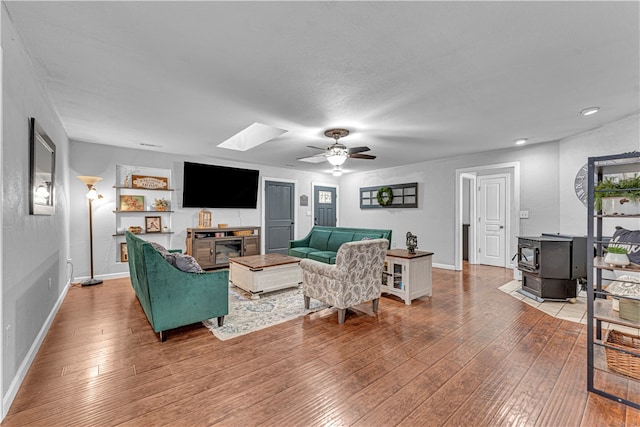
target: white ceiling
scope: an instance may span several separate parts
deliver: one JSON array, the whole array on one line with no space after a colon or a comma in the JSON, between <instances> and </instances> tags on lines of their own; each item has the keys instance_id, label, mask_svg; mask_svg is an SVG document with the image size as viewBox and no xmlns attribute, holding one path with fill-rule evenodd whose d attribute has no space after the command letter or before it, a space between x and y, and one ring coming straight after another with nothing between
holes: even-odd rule
<instances>
[{"instance_id":1,"label":"white ceiling","mask_svg":"<svg viewBox=\"0 0 640 427\"><path fill-rule=\"evenodd\" d=\"M362 171L513 146L513 139L526 136L531 143L552 141L591 129L640 111L640 6L638 2L135 2L7 2L9 14L48 90L71 140L200 156L209 163L221 158L265 165L322 171L330 168L327 162L316 165L295 160L318 153L306 145L325 147L333 141L322 134L329 127L347 127L352 134L340 141L349 147L367 145L377 160L348 159L344 171ZM255 122L289 130L286 134L245 152L217 148L218 144ZM583 107L600 106L600 112L585 118L578 113Z\"/></svg>"}]
</instances>

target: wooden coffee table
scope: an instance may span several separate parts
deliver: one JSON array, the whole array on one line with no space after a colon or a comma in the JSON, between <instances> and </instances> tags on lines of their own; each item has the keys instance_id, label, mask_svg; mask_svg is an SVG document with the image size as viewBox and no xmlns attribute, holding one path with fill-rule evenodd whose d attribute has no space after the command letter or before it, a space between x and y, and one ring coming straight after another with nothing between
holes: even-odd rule
<instances>
[{"instance_id":1,"label":"wooden coffee table","mask_svg":"<svg viewBox=\"0 0 640 427\"><path fill-rule=\"evenodd\" d=\"M252 299L259 299L261 293L277 290L290 287L295 287L302 283L302 271L299 266L300 258L290 256L281 254L263 254L250 256L229 258L229 265L230 270L229 281L230 283L252 294Z\"/></svg>"}]
</instances>

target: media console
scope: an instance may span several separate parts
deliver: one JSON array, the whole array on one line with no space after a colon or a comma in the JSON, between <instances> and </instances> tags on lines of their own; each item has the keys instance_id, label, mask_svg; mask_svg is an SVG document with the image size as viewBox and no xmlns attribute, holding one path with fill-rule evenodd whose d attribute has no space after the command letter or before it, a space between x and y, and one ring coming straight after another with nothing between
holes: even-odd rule
<instances>
[{"instance_id":1,"label":"media console","mask_svg":"<svg viewBox=\"0 0 640 427\"><path fill-rule=\"evenodd\" d=\"M218 228L187 228L186 247L186 253L194 257L200 266L204 269L224 268L229 266L229 258L256 255L260 255L260 227L248 226L240 227Z\"/></svg>"}]
</instances>

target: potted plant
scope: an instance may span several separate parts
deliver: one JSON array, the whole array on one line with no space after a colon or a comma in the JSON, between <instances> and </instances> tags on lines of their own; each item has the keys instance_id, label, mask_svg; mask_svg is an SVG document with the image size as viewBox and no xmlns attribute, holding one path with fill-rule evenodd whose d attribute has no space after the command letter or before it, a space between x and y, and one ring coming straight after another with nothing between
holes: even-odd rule
<instances>
[{"instance_id":1,"label":"potted plant","mask_svg":"<svg viewBox=\"0 0 640 427\"><path fill-rule=\"evenodd\" d=\"M602 210L604 214L616 214L627 215L640 213L640 178L637 174L630 178L617 179L609 178L605 179L594 187L594 204L596 210Z\"/></svg>"},{"instance_id":2,"label":"potted plant","mask_svg":"<svg viewBox=\"0 0 640 427\"><path fill-rule=\"evenodd\" d=\"M604 262L609 264L612 266L616 266L623 267L631 263L628 257L628 252L627 248L620 246L609 246L607 249L607 254L605 255Z\"/></svg>"},{"instance_id":3,"label":"potted plant","mask_svg":"<svg viewBox=\"0 0 640 427\"><path fill-rule=\"evenodd\" d=\"M167 211L169 202L165 199L163 198L159 198L161 199L156 199L154 200L154 204L156 211Z\"/></svg>"}]
</instances>

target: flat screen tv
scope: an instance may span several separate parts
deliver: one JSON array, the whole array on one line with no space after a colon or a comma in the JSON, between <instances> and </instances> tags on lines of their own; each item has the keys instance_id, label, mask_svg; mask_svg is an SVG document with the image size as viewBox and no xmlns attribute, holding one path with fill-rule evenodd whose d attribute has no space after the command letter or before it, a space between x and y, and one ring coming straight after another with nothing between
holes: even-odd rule
<instances>
[{"instance_id":1,"label":"flat screen tv","mask_svg":"<svg viewBox=\"0 0 640 427\"><path fill-rule=\"evenodd\" d=\"M188 208L238 208L255 209L257 202L259 171L198 163L184 162L183 207Z\"/></svg>"}]
</instances>

